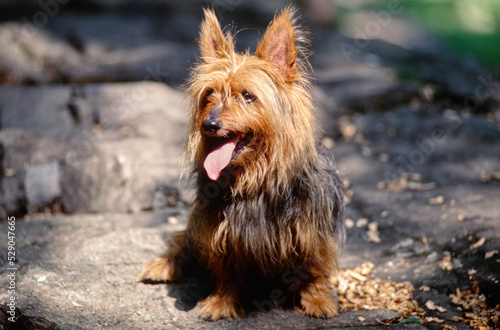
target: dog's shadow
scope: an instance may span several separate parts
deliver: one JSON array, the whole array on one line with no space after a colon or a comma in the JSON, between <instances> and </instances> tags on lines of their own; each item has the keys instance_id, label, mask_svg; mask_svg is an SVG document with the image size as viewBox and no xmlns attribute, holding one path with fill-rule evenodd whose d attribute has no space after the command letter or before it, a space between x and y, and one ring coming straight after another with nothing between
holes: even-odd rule
<instances>
[{"instance_id":1,"label":"dog's shadow","mask_svg":"<svg viewBox=\"0 0 500 330\"><path fill-rule=\"evenodd\" d=\"M172 282L167 283L168 296L176 299L174 306L179 310L184 311L189 311L196 307L197 303L210 295L215 288L215 282L208 271L197 265L192 264L182 267L182 276L178 279Z\"/></svg>"},{"instance_id":2,"label":"dog's shadow","mask_svg":"<svg viewBox=\"0 0 500 330\"><path fill-rule=\"evenodd\" d=\"M176 299L174 305L176 309L187 312L195 308L198 303L208 297L216 289L215 281L210 274L210 272L193 261L192 263L182 265L181 275L177 280L161 284L157 282L147 281L143 281L143 283L154 285L167 285L168 297ZM286 310L293 309L293 301L292 294L284 289L282 291L254 274L249 274L247 278L249 286L242 291L242 305L247 313L258 311L269 311L274 308L273 295L280 294L282 301L280 307Z\"/></svg>"}]
</instances>

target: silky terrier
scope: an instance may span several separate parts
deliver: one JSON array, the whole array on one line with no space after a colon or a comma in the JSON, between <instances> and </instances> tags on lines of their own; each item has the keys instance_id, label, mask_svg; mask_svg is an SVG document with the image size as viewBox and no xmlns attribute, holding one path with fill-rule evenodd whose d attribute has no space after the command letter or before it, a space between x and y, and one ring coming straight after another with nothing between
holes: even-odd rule
<instances>
[{"instance_id":1,"label":"silky terrier","mask_svg":"<svg viewBox=\"0 0 500 330\"><path fill-rule=\"evenodd\" d=\"M309 47L308 33L298 25L296 11L293 7L287 7L274 17L257 46L255 54L234 52L234 36L229 31L223 32L213 10L205 10L199 40L201 55L199 62L193 69L188 84L191 106L186 157L191 165L196 191L186 230L173 236L167 256L155 259L145 265L140 278L151 281L172 281L179 277L182 264L191 259L197 260L201 266L209 271L215 282L214 291L201 302L200 317L213 321L225 318L238 318L248 310L245 302L261 284L270 285L269 305L290 305L301 314L319 318L330 318L338 313L338 305L335 292L329 287L329 277L335 275L337 267L337 246L342 226L344 198L341 180L332 156L315 141L314 109L309 91L311 87L308 71L307 51ZM254 307L264 306L262 301L254 300Z\"/></svg>"}]
</instances>

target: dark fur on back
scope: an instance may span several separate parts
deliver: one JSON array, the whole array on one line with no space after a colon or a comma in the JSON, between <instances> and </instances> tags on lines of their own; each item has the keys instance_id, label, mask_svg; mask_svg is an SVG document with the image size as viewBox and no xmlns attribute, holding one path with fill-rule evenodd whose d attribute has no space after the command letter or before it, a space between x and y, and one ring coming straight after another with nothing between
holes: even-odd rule
<instances>
[{"instance_id":1,"label":"dark fur on back","mask_svg":"<svg viewBox=\"0 0 500 330\"><path fill-rule=\"evenodd\" d=\"M337 245L342 226L344 199L341 180L330 152L315 143L314 132L315 128L314 109L308 89L310 81L304 69L308 61L301 56L307 43L306 33L297 23L295 10L289 6L270 24L258 45L256 55L234 53L234 39L229 33L223 33L213 12L206 11L200 34L201 61L194 69L187 86L191 99L191 115L188 130L187 158L192 165L192 171L196 187L196 194L186 231L174 238L169 253L163 258L157 258L145 266L142 277L163 280L173 280L180 275L179 264L189 258L196 258L211 274L216 282L215 291L202 302L200 314L204 319L236 318L244 314L242 297L251 292L256 283L280 287L281 292L287 292L298 313L315 317L333 317L337 312L337 305L329 286L329 277L334 275L337 265ZM285 301L272 294L271 300L278 305ZM296 271L300 276L287 276Z\"/></svg>"}]
</instances>

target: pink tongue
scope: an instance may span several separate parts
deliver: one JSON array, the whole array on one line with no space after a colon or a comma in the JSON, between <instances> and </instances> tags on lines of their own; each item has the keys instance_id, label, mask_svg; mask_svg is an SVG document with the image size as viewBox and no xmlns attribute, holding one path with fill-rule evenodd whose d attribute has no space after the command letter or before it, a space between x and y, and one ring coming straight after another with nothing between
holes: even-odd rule
<instances>
[{"instance_id":1,"label":"pink tongue","mask_svg":"<svg viewBox=\"0 0 500 330\"><path fill-rule=\"evenodd\" d=\"M209 153L206 158L204 162L204 167L210 179L216 181L219 177L221 172L230 162L235 148L239 140L239 136L237 136L233 139L228 141L221 146Z\"/></svg>"}]
</instances>

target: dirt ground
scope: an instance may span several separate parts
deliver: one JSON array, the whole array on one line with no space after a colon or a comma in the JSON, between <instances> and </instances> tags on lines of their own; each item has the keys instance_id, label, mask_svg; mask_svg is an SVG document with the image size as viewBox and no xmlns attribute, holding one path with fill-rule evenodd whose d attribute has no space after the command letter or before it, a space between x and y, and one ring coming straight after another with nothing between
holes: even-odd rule
<instances>
[{"instance_id":1,"label":"dirt ground","mask_svg":"<svg viewBox=\"0 0 500 330\"><path fill-rule=\"evenodd\" d=\"M254 312L239 320L208 323L198 319L199 303L211 286L205 275L195 273L177 284L151 285L137 281L143 262L163 254L169 234L184 227L191 194L185 181L179 181L187 107L182 85L198 53L195 42L203 3L196 1L145 1L140 5L124 1L55 2L48 8L27 0L0 4L0 161L1 266L0 321L1 329L205 329L284 329L355 328L458 329L500 327L500 268L500 74L471 58L461 58L447 52L439 41L394 11L384 25L374 18L372 9L361 10L356 25L361 29L380 24L373 39L358 39L343 35L337 28L311 25L315 53L310 58L317 87L312 91L318 110L318 139L333 152L347 186L346 233L341 255L341 273L337 285L342 311L334 320L305 319L292 311L276 309L266 312ZM217 1L212 4L224 25L233 22L242 29L238 34L238 49L252 48L281 1L246 3L239 1ZM15 264L11 265L8 252L15 251Z\"/></svg>"}]
</instances>

